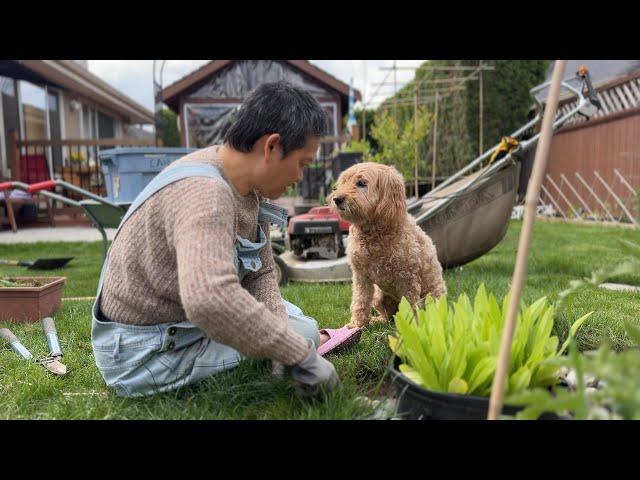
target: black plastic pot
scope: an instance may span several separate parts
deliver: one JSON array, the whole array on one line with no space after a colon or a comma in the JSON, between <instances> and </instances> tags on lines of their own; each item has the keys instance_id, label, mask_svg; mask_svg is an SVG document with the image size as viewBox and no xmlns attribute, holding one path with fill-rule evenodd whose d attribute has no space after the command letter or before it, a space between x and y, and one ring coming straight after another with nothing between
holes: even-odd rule
<instances>
[{"instance_id":1,"label":"black plastic pot","mask_svg":"<svg viewBox=\"0 0 640 480\"><path fill-rule=\"evenodd\" d=\"M396 388L398 399L398 415L404 419L415 420L487 420L489 405L489 398L466 395L437 392L428 390L416 384L410 380L399 371L399 366L402 362L396 355L390 368L393 382ZM524 407L504 406L502 413L506 415L514 415ZM559 419L555 414L543 414L539 419Z\"/></svg>"}]
</instances>

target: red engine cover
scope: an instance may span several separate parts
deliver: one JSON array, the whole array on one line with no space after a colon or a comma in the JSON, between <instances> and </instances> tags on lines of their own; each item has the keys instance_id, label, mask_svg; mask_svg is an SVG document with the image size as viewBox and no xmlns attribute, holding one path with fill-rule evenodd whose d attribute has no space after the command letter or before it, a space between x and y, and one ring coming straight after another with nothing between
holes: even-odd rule
<instances>
[{"instance_id":1,"label":"red engine cover","mask_svg":"<svg viewBox=\"0 0 640 480\"><path fill-rule=\"evenodd\" d=\"M288 230L290 234L294 223L299 222L311 222L315 221L338 220L340 230L344 233L348 234L351 223L342 219L327 206L312 207L308 213L295 216L290 219Z\"/></svg>"}]
</instances>

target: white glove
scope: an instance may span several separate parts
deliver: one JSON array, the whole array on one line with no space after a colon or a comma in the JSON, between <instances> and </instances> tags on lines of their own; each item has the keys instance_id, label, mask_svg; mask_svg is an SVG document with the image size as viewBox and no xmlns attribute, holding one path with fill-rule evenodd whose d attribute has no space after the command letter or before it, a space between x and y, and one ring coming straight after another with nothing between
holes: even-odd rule
<instances>
[{"instance_id":1,"label":"white glove","mask_svg":"<svg viewBox=\"0 0 640 480\"><path fill-rule=\"evenodd\" d=\"M304 395L315 395L318 391L320 386L325 385L331 388L335 386L339 383L339 378L332 363L328 361L319 355L312 341L308 340L310 348L307 357L297 364L290 368L290 373L296 384L296 389L299 394Z\"/></svg>"}]
</instances>

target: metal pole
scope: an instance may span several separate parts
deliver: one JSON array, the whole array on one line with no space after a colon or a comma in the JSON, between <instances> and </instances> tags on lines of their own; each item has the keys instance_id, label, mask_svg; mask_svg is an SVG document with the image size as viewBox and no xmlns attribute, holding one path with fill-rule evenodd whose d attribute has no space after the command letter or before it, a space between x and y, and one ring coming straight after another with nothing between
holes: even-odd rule
<instances>
[{"instance_id":1,"label":"metal pole","mask_svg":"<svg viewBox=\"0 0 640 480\"><path fill-rule=\"evenodd\" d=\"M394 119L397 123L397 92L396 87L397 89L396 82L396 60L394 60L393 68L394 68L393 72L394 76Z\"/></svg>"},{"instance_id":2,"label":"metal pole","mask_svg":"<svg viewBox=\"0 0 640 480\"><path fill-rule=\"evenodd\" d=\"M613 197L629 219L634 225L639 225L635 219L631 214L624 204L616 194L604 180L597 171L594 171L595 176L596 176L607 190Z\"/></svg>"},{"instance_id":3,"label":"metal pole","mask_svg":"<svg viewBox=\"0 0 640 480\"><path fill-rule=\"evenodd\" d=\"M536 208L547 163L560 89L567 61L563 60L556 60L553 72L552 81L544 114L541 132L540 143L536 151L531 179L528 185L523 222L512 283L510 300L504 330L502 336L501 346L491 392L488 419L495 420L502 410L504 392L512 341L522 290L526 276L532 229L535 218Z\"/></svg>"},{"instance_id":4,"label":"metal pole","mask_svg":"<svg viewBox=\"0 0 640 480\"><path fill-rule=\"evenodd\" d=\"M579 173L580 172L575 172L576 177L578 178L591 194L597 201L603 209L611 221L615 223L616 221L609 211L606 206L600 199L593 190L582 177Z\"/></svg>"},{"instance_id":5,"label":"metal pole","mask_svg":"<svg viewBox=\"0 0 640 480\"><path fill-rule=\"evenodd\" d=\"M363 88L362 103L363 107L362 116L362 122L363 126L362 131L363 131L362 138L363 141L366 141L366 109L365 105L366 105L365 101L366 95L366 60L363 60Z\"/></svg>"},{"instance_id":6,"label":"metal pole","mask_svg":"<svg viewBox=\"0 0 640 480\"><path fill-rule=\"evenodd\" d=\"M589 213L591 217L595 219L595 215L594 214L588 205L582 198L577 191L572 185L569 181L564 175L565 174L560 174L561 178L565 181L573 193L579 200L583 206Z\"/></svg>"}]
</instances>

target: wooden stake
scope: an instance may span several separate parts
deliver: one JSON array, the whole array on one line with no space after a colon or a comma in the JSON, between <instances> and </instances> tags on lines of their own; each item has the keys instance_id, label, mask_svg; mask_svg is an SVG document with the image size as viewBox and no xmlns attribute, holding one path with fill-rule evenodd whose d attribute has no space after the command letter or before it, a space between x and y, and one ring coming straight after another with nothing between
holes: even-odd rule
<instances>
[{"instance_id":1,"label":"wooden stake","mask_svg":"<svg viewBox=\"0 0 640 480\"><path fill-rule=\"evenodd\" d=\"M435 187L436 166L437 150L437 133L438 111L438 93L436 92L435 100L434 117L434 122L433 145L432 170L431 187L432 191Z\"/></svg>"},{"instance_id":2,"label":"wooden stake","mask_svg":"<svg viewBox=\"0 0 640 480\"><path fill-rule=\"evenodd\" d=\"M483 85L482 64L482 60L480 60L479 85L479 155L482 155L483 151Z\"/></svg>"},{"instance_id":3,"label":"wooden stake","mask_svg":"<svg viewBox=\"0 0 640 480\"><path fill-rule=\"evenodd\" d=\"M510 300L502 338L496 371L493 381L488 416L488 420L496 420L502 411L504 394L514 329L523 286L526 276L532 229L536 214L536 206L538 202L543 177L545 173L553 130L553 125L556 114L560 89L567 61L563 60L556 60L554 67L551 85L544 113L539 144L536 151L532 173L527 190L524 215L517 256L510 295Z\"/></svg>"},{"instance_id":4,"label":"wooden stake","mask_svg":"<svg viewBox=\"0 0 640 480\"><path fill-rule=\"evenodd\" d=\"M414 139L416 139L415 146L415 176L414 180L415 188L415 194L416 198L419 198L418 191L418 147L417 134L416 136L418 126L417 121L417 93L418 92L414 91Z\"/></svg>"}]
</instances>

